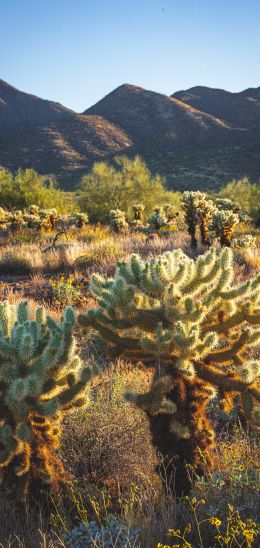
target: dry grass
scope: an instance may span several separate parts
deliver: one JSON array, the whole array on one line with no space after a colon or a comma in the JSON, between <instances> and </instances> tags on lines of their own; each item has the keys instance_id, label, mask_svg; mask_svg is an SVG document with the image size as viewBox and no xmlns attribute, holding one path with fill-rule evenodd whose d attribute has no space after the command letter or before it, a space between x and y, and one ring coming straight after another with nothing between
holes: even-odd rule
<instances>
[{"instance_id":1,"label":"dry grass","mask_svg":"<svg viewBox=\"0 0 260 548\"><path fill-rule=\"evenodd\" d=\"M254 436L246 434L235 425L220 434L215 453L215 471L203 481L194 481L194 487L189 500L176 500L162 492L161 480L154 471L158 459L151 445L149 428L144 414L135 407L124 402L122 395L125 390L144 391L150 382L152 371L139 366L134 368L123 362L104 364L97 348L94 359L106 366L95 380L92 391L92 404L85 411L69 417L64 424L61 454L69 475L69 492L59 500L50 499L33 510L18 506L0 496L0 548L56 548L64 546L63 534L83 519L105 520L109 514L115 515L121 523L133 524L140 529L138 545L144 548L156 547L159 542L169 545L187 546L185 540L167 536L168 529L178 529L183 537L186 526L190 523L190 532L185 537L192 547L209 546L215 547L222 545L214 537L217 533L215 525L209 521L211 516L218 516L222 522L220 529L223 533L228 523L228 503L239 510L242 520L254 519L258 500L257 489L257 445ZM189 245L189 237L183 232L175 232L147 242L145 234L133 234L114 236L102 228L88 228L79 236L71 234L70 239L56 250L44 253L41 249L49 244L50 238L40 245L35 243L16 243L0 250L0 272L5 282L0 282L0 298L15 302L24 296L29 299L31 311L42 301L53 316L59 319L61 312L50 303L48 291L49 277L62 272L72 272L75 279L83 276L87 281L94 269L109 275L113 274L117 259L124 260L131 253L138 253L145 259L181 246L190 256L195 256ZM244 254L244 262L235 262L235 278L240 282L259 269L259 253L248 249ZM77 333L78 342L83 359L88 360L93 350L87 340ZM250 546L240 530L238 540L231 545L223 541L222 546ZM94 305L86 287L84 290L88 306ZM205 248L199 247L198 254L203 253ZM84 256L81 265L77 258ZM13 276L26 276L19 280Z\"/></svg>"}]
</instances>

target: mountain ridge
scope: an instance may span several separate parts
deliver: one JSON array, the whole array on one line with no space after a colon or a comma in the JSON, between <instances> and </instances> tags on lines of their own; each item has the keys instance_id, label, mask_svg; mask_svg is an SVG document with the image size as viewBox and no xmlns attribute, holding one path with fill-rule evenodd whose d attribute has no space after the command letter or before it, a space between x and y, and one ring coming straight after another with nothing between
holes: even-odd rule
<instances>
[{"instance_id":1,"label":"mountain ridge","mask_svg":"<svg viewBox=\"0 0 260 548\"><path fill-rule=\"evenodd\" d=\"M176 189L197 188L214 189L235 177L249 176L254 182L260 180L260 161L258 152L260 144L260 88L249 88L240 92L228 92L224 90L199 86L176 92L170 96L127 83L121 85L82 113L78 113L58 103L23 92L0 79L0 166L14 171L20 167L32 167L43 174L56 177L63 188L72 189L83 174L89 170L95 161L103 160L113 162L114 155L125 154L132 156L138 153L143 157L153 172L157 171L166 177L168 186Z\"/></svg>"}]
</instances>

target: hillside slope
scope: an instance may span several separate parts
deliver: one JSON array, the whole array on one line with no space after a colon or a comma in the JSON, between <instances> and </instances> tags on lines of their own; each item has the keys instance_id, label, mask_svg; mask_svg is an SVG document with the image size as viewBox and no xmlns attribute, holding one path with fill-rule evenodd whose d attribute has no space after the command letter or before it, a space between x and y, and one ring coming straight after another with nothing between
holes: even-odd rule
<instances>
[{"instance_id":1,"label":"hillside slope","mask_svg":"<svg viewBox=\"0 0 260 548\"><path fill-rule=\"evenodd\" d=\"M238 93L232 93L224 90L205 87L201 86L197 86L192 88L174 93L172 97L180 100L193 107L201 110L220 118L233 127L247 129L260 126L260 87L256 88L250 88Z\"/></svg>"},{"instance_id":2,"label":"hillside slope","mask_svg":"<svg viewBox=\"0 0 260 548\"><path fill-rule=\"evenodd\" d=\"M215 189L233 178L249 176L253 182L260 180L260 88L252 89L236 94L203 87L198 87L176 93L171 97L128 84L120 86L82 114L78 114L60 104L25 93L0 80L0 166L14 171L21 167L31 167L43 174L56 177L63 188L73 189L81 176L89 170L95 161L103 160L112 161L116 154L141 155L152 170L165 176L169 186L178 189L198 188Z\"/></svg>"},{"instance_id":3,"label":"hillside slope","mask_svg":"<svg viewBox=\"0 0 260 548\"><path fill-rule=\"evenodd\" d=\"M32 95L21 92L0 80L0 165L13 171L21 167L32 167L43 174L55 176L63 186L69 188L90 168L95 160L108 159L118 153L124 153L132 144L130 139L123 131L97 116L83 116L72 111L57 103L41 99Z\"/></svg>"}]
</instances>

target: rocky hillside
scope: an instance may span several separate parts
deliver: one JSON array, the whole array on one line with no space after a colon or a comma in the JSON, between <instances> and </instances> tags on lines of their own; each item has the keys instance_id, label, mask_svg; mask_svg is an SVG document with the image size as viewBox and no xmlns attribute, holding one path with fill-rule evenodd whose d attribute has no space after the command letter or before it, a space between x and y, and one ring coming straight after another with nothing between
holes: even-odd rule
<instances>
[{"instance_id":1,"label":"rocky hillside","mask_svg":"<svg viewBox=\"0 0 260 548\"><path fill-rule=\"evenodd\" d=\"M43 173L55 176L63 187L71 188L96 160L112 160L116 154L141 154L154 172L158 171L167 178L168 184L176 189L193 188L215 189L232 178L248 176L254 181L260 180L260 88L248 90L237 94L203 87L198 87L176 93L171 97L126 84L119 87L82 114L76 113L55 102L45 100L22 92L0 80L0 165L13 171L20 167L32 167Z\"/></svg>"},{"instance_id":2,"label":"rocky hillside","mask_svg":"<svg viewBox=\"0 0 260 548\"><path fill-rule=\"evenodd\" d=\"M235 128L242 128L247 129L255 127L260 127L260 87L256 88L250 88L239 93L232 93L224 90L205 87L201 86L197 86L184 91L179 91L173 94L172 97L181 100L190 106L208 113L223 120L228 124Z\"/></svg>"},{"instance_id":3,"label":"rocky hillside","mask_svg":"<svg viewBox=\"0 0 260 548\"><path fill-rule=\"evenodd\" d=\"M45 100L22 92L0 80L0 166L14 171L20 167L32 167L43 174L55 176L61 185L66 188L72 188L82 174L86 172L96 160L108 159L117 154L125 153L132 143L128 136L117 127L98 116L84 116L74 112L57 103Z\"/></svg>"}]
</instances>

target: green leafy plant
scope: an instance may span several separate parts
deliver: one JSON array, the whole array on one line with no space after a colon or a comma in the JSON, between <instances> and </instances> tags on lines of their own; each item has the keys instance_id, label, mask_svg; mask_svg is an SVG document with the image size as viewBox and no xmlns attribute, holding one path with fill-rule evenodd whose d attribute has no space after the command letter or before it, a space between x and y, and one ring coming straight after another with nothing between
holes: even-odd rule
<instances>
[{"instance_id":1,"label":"green leafy plant","mask_svg":"<svg viewBox=\"0 0 260 548\"><path fill-rule=\"evenodd\" d=\"M232 250L225 248L218 256L213 248L195 261L186 256L181 250L166 253L145 263L136 255L132 255L127 262L119 262L114 278L107 278L95 273L91 280L90 288L99 306L78 317L82 326L91 326L107 344L107 350L114 356L121 355L128 359L147 361L155 360L155 376L150 390L143 394L126 394L126 398L144 410L148 415L153 441L159 451L170 462L167 471L169 482L173 472L170 460L178 456L175 484L178 493L185 491L189 485L186 468L187 463L202 471L205 465L212 466L212 451L214 447L214 433L206 412L209 401L218 392L220 403L231 410L235 396L239 397L245 415L250 422L259 421L255 403L260 397L256 382L259 375L260 362L246 358L247 350L258 342L260 333L256 328L260 321L258 303L260 275L245 283L233 284Z\"/></svg>"},{"instance_id":2,"label":"green leafy plant","mask_svg":"<svg viewBox=\"0 0 260 548\"><path fill-rule=\"evenodd\" d=\"M63 305L65 304L70 306L79 304L82 300L82 283L77 283L72 274L66 277L63 273L59 278L54 278L50 279L50 284L52 292L52 298L56 304Z\"/></svg>"},{"instance_id":3,"label":"green leafy plant","mask_svg":"<svg viewBox=\"0 0 260 548\"><path fill-rule=\"evenodd\" d=\"M60 439L60 426L63 415L87 404L86 386L92 375L91 368L84 367L76 351L73 333L75 318L73 308L66 308L60 323L45 314L43 307L36 308L34 319L30 319L28 302L24 301L15 306L4 300L0 305L0 467L2 479L2 488L8 493L23 498L29 495L37 497L41 488L57 490L66 479L62 464L56 454Z\"/></svg>"}]
</instances>

